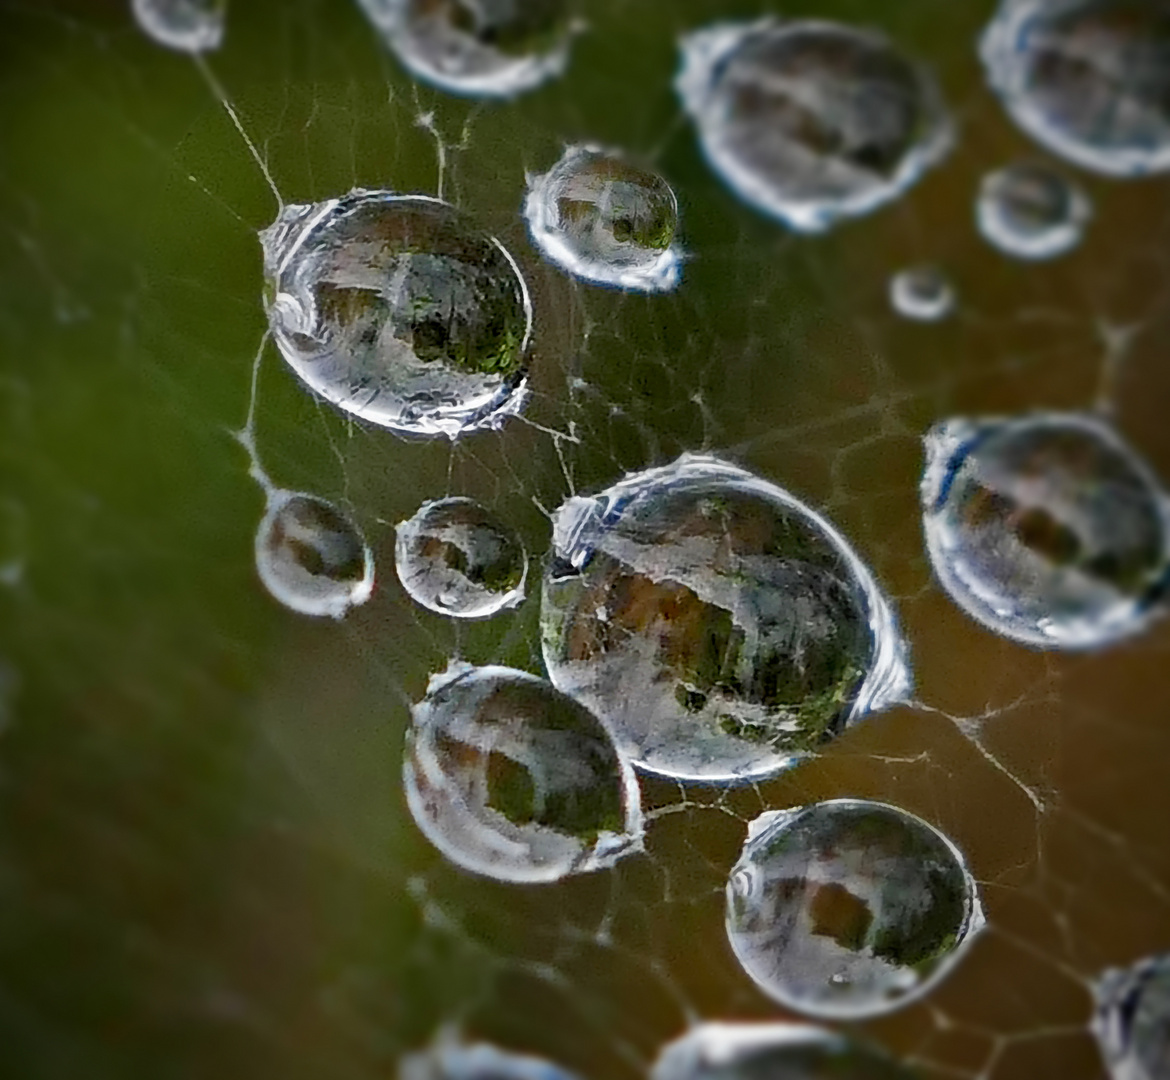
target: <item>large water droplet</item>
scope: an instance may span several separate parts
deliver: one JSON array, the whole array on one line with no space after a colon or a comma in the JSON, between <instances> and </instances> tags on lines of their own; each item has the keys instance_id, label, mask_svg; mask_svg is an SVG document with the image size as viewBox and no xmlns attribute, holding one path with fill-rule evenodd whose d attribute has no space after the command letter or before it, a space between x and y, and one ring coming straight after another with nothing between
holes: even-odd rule
<instances>
[{"instance_id":1,"label":"large water droplet","mask_svg":"<svg viewBox=\"0 0 1170 1080\"><path fill-rule=\"evenodd\" d=\"M453 206L433 198L357 189L346 196L316 204L286 207L276 222L260 235L265 257L266 308L273 335L285 360L312 390L349 413L402 434L451 437L498 424L521 409L526 395L526 351L531 325L531 308L526 285L512 257L496 239L478 229Z\"/></svg>"},{"instance_id":2,"label":"large water droplet","mask_svg":"<svg viewBox=\"0 0 1170 1080\"><path fill-rule=\"evenodd\" d=\"M750 879L750 888L727 889L727 932L737 958L758 986L785 1007L817 1017L856 1020L889 1012L924 994L943 977L984 922L975 883L961 854L950 841L926 822L893 806L863 800L843 799L803 806L748 838L731 878Z\"/></svg>"},{"instance_id":3,"label":"large water droplet","mask_svg":"<svg viewBox=\"0 0 1170 1080\"><path fill-rule=\"evenodd\" d=\"M982 38L980 51L990 84L1018 125L1048 149L1085 168L1112 176L1135 176L1170 168L1170 21L1164 4L1147 0L1003 0Z\"/></svg>"},{"instance_id":4,"label":"large water droplet","mask_svg":"<svg viewBox=\"0 0 1170 1080\"><path fill-rule=\"evenodd\" d=\"M269 495L269 505L257 531L255 543L256 566L262 582L275 599L292 610L308 615L342 617L350 608L364 603L372 593L375 571L371 553L358 526L334 504L313 494L275 491Z\"/></svg>"},{"instance_id":5,"label":"large water droplet","mask_svg":"<svg viewBox=\"0 0 1170 1080\"><path fill-rule=\"evenodd\" d=\"M465 869L507 882L546 882L612 865L619 857L641 848L642 820L639 789L630 765L619 755L610 734L589 710L540 678L510 668L453 663L446 673L432 678L425 698L414 707L404 770L407 801L418 827L447 858Z\"/></svg>"},{"instance_id":6,"label":"large water droplet","mask_svg":"<svg viewBox=\"0 0 1170 1080\"><path fill-rule=\"evenodd\" d=\"M672 465L634 474L593 498L572 498L555 514L553 554L545 574L541 615L544 658L552 681L600 715L638 768L674 778L701 781L733 781L770 775L791 765L868 712L900 699L910 688L903 647L890 607L863 563L831 524L790 494L751 473L711 457L686 454Z\"/></svg>"},{"instance_id":7,"label":"large water droplet","mask_svg":"<svg viewBox=\"0 0 1170 1080\"><path fill-rule=\"evenodd\" d=\"M568 0L358 0L368 16L410 75L452 93L474 97L511 98L561 74L567 65L572 38L579 28Z\"/></svg>"},{"instance_id":8,"label":"large water droplet","mask_svg":"<svg viewBox=\"0 0 1170 1080\"><path fill-rule=\"evenodd\" d=\"M934 426L925 439L927 461L922 487L925 537L934 572L950 596L969 614L996 633L1038 647L1091 648L1136 633L1148 624L1164 591L1170 536L1164 494L1150 470L1105 422L1079 414L1040 414L1007 419L953 420Z\"/></svg>"},{"instance_id":9,"label":"large water droplet","mask_svg":"<svg viewBox=\"0 0 1170 1080\"><path fill-rule=\"evenodd\" d=\"M650 1073L649 1080L912 1080L915 1074L896 1063L876 1047L812 1025L785 1023L703 1023L664 1047Z\"/></svg>"},{"instance_id":10,"label":"large water droplet","mask_svg":"<svg viewBox=\"0 0 1170 1080\"><path fill-rule=\"evenodd\" d=\"M1170 1076L1170 954L1162 954L1141 959L1129 968L1107 970L1093 987L1097 1008L1092 1027L1113 1080L1167 1080Z\"/></svg>"},{"instance_id":11,"label":"large water droplet","mask_svg":"<svg viewBox=\"0 0 1170 1080\"><path fill-rule=\"evenodd\" d=\"M601 284L643 291L663 291L676 287L680 271L680 252L672 245L677 225L677 205L673 191L658 174L631 164L619 153L592 146L570 146L549 172L531 177L523 212L534 244L552 261L575 277Z\"/></svg>"},{"instance_id":12,"label":"large water droplet","mask_svg":"<svg viewBox=\"0 0 1170 1080\"><path fill-rule=\"evenodd\" d=\"M976 218L981 233L992 245L1012 256L1035 260L1053 258L1074 248L1080 241L1092 212L1090 203L1083 189L1059 172L1041 163L1019 162L988 174L982 181L976 206Z\"/></svg>"},{"instance_id":13,"label":"large water droplet","mask_svg":"<svg viewBox=\"0 0 1170 1080\"><path fill-rule=\"evenodd\" d=\"M702 147L714 169L742 199L800 231L819 231L845 217L863 214L898 197L951 148L952 130L936 81L879 33L821 20L784 21L770 17L751 23L719 23L682 38L682 66L675 85L697 127Z\"/></svg>"},{"instance_id":14,"label":"large water droplet","mask_svg":"<svg viewBox=\"0 0 1170 1080\"><path fill-rule=\"evenodd\" d=\"M132 11L141 29L159 44L182 52L197 53L214 50L221 45L224 34L227 0L133 0Z\"/></svg>"},{"instance_id":15,"label":"large water droplet","mask_svg":"<svg viewBox=\"0 0 1170 1080\"><path fill-rule=\"evenodd\" d=\"M424 503L412 518L397 526L396 551L396 571L405 589L414 600L432 611L459 618L485 618L523 601L528 563L527 555L515 531L482 505L469 498L455 497Z\"/></svg>"}]
</instances>

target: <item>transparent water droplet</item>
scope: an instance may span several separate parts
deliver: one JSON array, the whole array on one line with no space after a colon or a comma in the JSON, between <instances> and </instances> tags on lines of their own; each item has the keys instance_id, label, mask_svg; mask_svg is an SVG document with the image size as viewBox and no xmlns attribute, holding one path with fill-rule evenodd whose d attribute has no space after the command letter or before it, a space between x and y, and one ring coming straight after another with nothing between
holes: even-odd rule
<instances>
[{"instance_id":1,"label":"transparent water droplet","mask_svg":"<svg viewBox=\"0 0 1170 1080\"><path fill-rule=\"evenodd\" d=\"M955 290L946 276L937 266L922 265L904 269L893 276L890 281L890 303L896 312L911 320L932 322L944 319L953 312L956 300Z\"/></svg>"},{"instance_id":2,"label":"transparent water droplet","mask_svg":"<svg viewBox=\"0 0 1170 1080\"><path fill-rule=\"evenodd\" d=\"M935 426L925 437L926 465L922 487L925 536L934 574L954 601L981 624L1006 637L1038 647L1093 648L1144 630L1159 607L1165 584L1170 529L1162 487L1148 468L1105 421L1081 414L1039 414L977 421L956 419Z\"/></svg>"},{"instance_id":3,"label":"transparent water droplet","mask_svg":"<svg viewBox=\"0 0 1170 1080\"><path fill-rule=\"evenodd\" d=\"M953 129L935 79L877 32L819 20L781 20L770 17L749 23L719 23L682 37L682 64L675 85L687 111L695 121L702 147L713 168L743 200L803 233L823 230L843 218L864 214L900 196L950 149Z\"/></svg>"},{"instance_id":4,"label":"transparent water droplet","mask_svg":"<svg viewBox=\"0 0 1170 1080\"><path fill-rule=\"evenodd\" d=\"M217 49L223 42L227 0L132 0L132 12L141 29L156 42L172 49L192 53L199 53Z\"/></svg>"},{"instance_id":5,"label":"transparent water droplet","mask_svg":"<svg viewBox=\"0 0 1170 1080\"><path fill-rule=\"evenodd\" d=\"M1107 970L1093 986L1097 1007L1091 1026L1113 1080L1166 1080L1170 1075L1170 954L1161 954L1141 959L1129 968Z\"/></svg>"},{"instance_id":6,"label":"transparent water droplet","mask_svg":"<svg viewBox=\"0 0 1170 1080\"><path fill-rule=\"evenodd\" d=\"M816 1026L792 1023L714 1023L701 1023L663 1048L650 1073L649 1080L912 1080L916 1074L898 1064L874 1046Z\"/></svg>"},{"instance_id":7,"label":"transparent water droplet","mask_svg":"<svg viewBox=\"0 0 1170 1080\"><path fill-rule=\"evenodd\" d=\"M1020 258L1037 260L1053 258L1069 251L1079 244L1092 213L1092 207L1083 189L1060 172L1041 163L1019 162L988 174L982 180L976 206L976 218L980 232L989 243L1007 254Z\"/></svg>"},{"instance_id":8,"label":"transparent water droplet","mask_svg":"<svg viewBox=\"0 0 1170 1080\"><path fill-rule=\"evenodd\" d=\"M989 83L1015 122L1034 139L1055 153L1084 168L1115 177L1137 176L1170 168L1170 67L1166 59L1170 43L1170 25L1161 4L1128 0L1003 0L981 38L980 52Z\"/></svg>"},{"instance_id":9,"label":"transparent water droplet","mask_svg":"<svg viewBox=\"0 0 1170 1080\"><path fill-rule=\"evenodd\" d=\"M489 98L511 98L562 74L567 66L572 39L581 28L568 0L358 0L395 55L412 76L453 94Z\"/></svg>"},{"instance_id":10,"label":"transparent water droplet","mask_svg":"<svg viewBox=\"0 0 1170 1080\"><path fill-rule=\"evenodd\" d=\"M673 244L678 218L676 196L663 178L626 160L620 153L595 146L570 146L549 172L531 177L523 212L533 241L546 257L574 276L600 284L642 291L668 291L678 284L681 264L680 252Z\"/></svg>"},{"instance_id":11,"label":"transparent water droplet","mask_svg":"<svg viewBox=\"0 0 1170 1080\"><path fill-rule=\"evenodd\" d=\"M274 490L255 537L256 566L262 582L276 600L302 615L343 617L349 609L365 602L372 593L374 578L373 557L358 526L333 503L312 494Z\"/></svg>"},{"instance_id":12,"label":"transparent water droplet","mask_svg":"<svg viewBox=\"0 0 1170 1080\"><path fill-rule=\"evenodd\" d=\"M267 315L282 357L310 389L349 413L402 434L451 437L498 424L521 409L526 398L526 353L531 327L531 308L527 287L512 257L495 238L480 230L453 206L435 198L356 189L342 198L285 208L275 223L260 234L265 259Z\"/></svg>"},{"instance_id":13,"label":"transparent water droplet","mask_svg":"<svg viewBox=\"0 0 1170 1080\"><path fill-rule=\"evenodd\" d=\"M949 971L984 922L975 882L962 855L947 838L926 822L898 808L866 800L844 799L807 805L748 839L732 875L749 870L759 882L749 897L728 889L726 926L731 945L743 968L762 990L785 1007L819 1018L857 1020L893 1011L925 993Z\"/></svg>"},{"instance_id":14,"label":"transparent water droplet","mask_svg":"<svg viewBox=\"0 0 1170 1080\"><path fill-rule=\"evenodd\" d=\"M555 514L553 551L544 578L541 620L544 659L552 682L602 716L623 750L640 769L682 780L725 782L767 776L792 765L865 714L901 699L910 689L904 649L891 609L865 566L831 524L787 492L742 469L711 457L687 454L669 466L633 474L593 498L572 498Z\"/></svg>"},{"instance_id":15,"label":"transparent water droplet","mask_svg":"<svg viewBox=\"0 0 1170 1080\"><path fill-rule=\"evenodd\" d=\"M401 584L415 601L435 612L459 618L484 618L519 604L524 597L528 565L527 555L516 531L476 501L461 496L424 503L412 518L397 526L396 567Z\"/></svg>"},{"instance_id":16,"label":"transparent water droplet","mask_svg":"<svg viewBox=\"0 0 1170 1080\"><path fill-rule=\"evenodd\" d=\"M508 882L546 882L612 865L617 859L642 847L642 815L637 780L601 722L584 706L533 675L503 667L477 667L453 662L445 674L433 677L425 698L414 707L404 770L407 801L415 821L430 841L451 861L472 872Z\"/></svg>"},{"instance_id":17,"label":"transparent water droplet","mask_svg":"<svg viewBox=\"0 0 1170 1080\"><path fill-rule=\"evenodd\" d=\"M575 1075L545 1060L532 1056L507 1052L483 1043L468 1045L448 1043L403 1058L400 1062L398 1080L577 1080Z\"/></svg>"}]
</instances>

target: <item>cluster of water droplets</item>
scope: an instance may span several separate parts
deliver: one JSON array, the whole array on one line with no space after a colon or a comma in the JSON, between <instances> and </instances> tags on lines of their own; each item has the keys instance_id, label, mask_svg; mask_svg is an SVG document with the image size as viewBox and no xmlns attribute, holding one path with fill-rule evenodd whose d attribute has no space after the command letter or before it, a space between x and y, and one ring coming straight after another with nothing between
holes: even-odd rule
<instances>
[{"instance_id":1,"label":"cluster of water droplets","mask_svg":"<svg viewBox=\"0 0 1170 1080\"><path fill-rule=\"evenodd\" d=\"M453 662L413 708L402 773L409 808L420 829L454 865L505 882L546 882L607 867L642 850L643 814L636 770L686 782L725 783L772 776L800 762L856 721L910 695L907 651L889 603L864 562L826 518L772 482L712 456L685 455L673 464L630 474L596 495L570 497L554 515L541 597L541 640L549 681L527 672ZM269 330L285 362L309 390L357 419L402 435L453 438L498 426L525 404L533 305L515 258L454 205L428 196L357 190L317 203L285 206L261 236ZM1170 519L1160 482L1105 420L1075 413L941 422L927 434L922 496L925 540L936 579L962 609L997 634L1032 646L1095 648L1142 631L1161 610L1170 560ZM961 852L928 822L886 804L848 798L763 813L753 824L727 884L726 934L746 974L782 1006L818 1018L857 1020L886 1012L924 995L951 969L984 923L977 887ZM684 35L677 89L711 166L742 199L800 232L815 232L893 201L947 154L954 134L934 77L879 33L825 21L768 19L713 25ZM1099 173L1127 177L1170 167L1170 33L1159 5L1131 0L1004 0L980 44L989 82L1019 125L1056 154ZM572 275L597 283L652 292L674 288L681 268L675 194L663 179L619 152L573 145L547 173L531 178L523 212L536 248ZM410 72L454 93L509 98L562 72L578 23L559 0L359 0ZM339 618L373 593L371 548L350 514L324 497L273 485L255 453L255 373L248 421L240 437L267 500L254 545L260 582L288 609ZM397 575L412 599L457 619L492 616L524 600L528 555L512 528L470 498L429 501L397 529ZM906 1070L866 1044L804 1024L699 1025L662 1049L651 1080L731 1080L758 1076L902 1078ZM977 225L989 242L1017 258L1048 259L1077 245L1092 211L1081 187L1047 165L1024 161L988 174L976 200ZM1094 1032L1116 1080L1165 1078L1170 1031L1170 962L1159 956L1099 978ZM481 1045L445 1043L401 1061L402 1080L574 1080L554 1064ZM157 42L198 56L222 42L223 0L132 0L135 18ZM922 263L892 277L889 300L902 316L926 322L953 311L955 290L939 268Z\"/></svg>"}]
</instances>

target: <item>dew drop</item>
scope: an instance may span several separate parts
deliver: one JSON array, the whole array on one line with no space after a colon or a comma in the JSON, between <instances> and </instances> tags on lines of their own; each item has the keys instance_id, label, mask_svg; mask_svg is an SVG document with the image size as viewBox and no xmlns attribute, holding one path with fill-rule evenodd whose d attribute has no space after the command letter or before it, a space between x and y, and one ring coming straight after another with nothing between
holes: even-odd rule
<instances>
[{"instance_id":1,"label":"dew drop","mask_svg":"<svg viewBox=\"0 0 1170 1080\"><path fill-rule=\"evenodd\" d=\"M949 150L953 139L951 124L934 78L878 33L820 20L785 21L770 17L750 23L721 23L690 33L681 40L682 64L675 85L686 109L696 123L702 147L713 168L743 200L803 233L821 231L842 218L864 214L898 197Z\"/></svg>"},{"instance_id":2,"label":"dew drop","mask_svg":"<svg viewBox=\"0 0 1170 1080\"><path fill-rule=\"evenodd\" d=\"M581 26L573 17L569 0L358 0L370 19L411 76L451 93L482 98L512 98L562 74L567 66L572 39Z\"/></svg>"},{"instance_id":3,"label":"dew drop","mask_svg":"<svg viewBox=\"0 0 1170 1080\"><path fill-rule=\"evenodd\" d=\"M342 198L285 208L274 224L260 234L265 260L267 316L281 355L310 389L354 416L405 435L454 437L498 424L521 409L526 398L526 352L531 326L531 307L525 282L507 249L449 204L431 197L356 190Z\"/></svg>"},{"instance_id":4,"label":"dew drop","mask_svg":"<svg viewBox=\"0 0 1170 1080\"><path fill-rule=\"evenodd\" d=\"M787 768L867 713L901 699L910 689L903 644L891 609L868 570L833 526L790 494L747 471L709 456L686 454L671 465L633 474L593 498L572 497L555 515L553 551L544 576L541 621L544 659L552 682L602 716L624 753L642 770L681 780L724 782L759 778Z\"/></svg>"},{"instance_id":5,"label":"dew drop","mask_svg":"<svg viewBox=\"0 0 1170 1080\"><path fill-rule=\"evenodd\" d=\"M1170 544L1165 499L1156 477L1109 425L1093 417L1076 414L1039 414L1021 417L978 420L954 419L935 426L925 437L926 465L922 487L925 538L934 573L952 600L994 633L1037 647L1094 648L1141 631L1152 620L1164 590Z\"/></svg>"},{"instance_id":6,"label":"dew drop","mask_svg":"<svg viewBox=\"0 0 1170 1080\"><path fill-rule=\"evenodd\" d=\"M399 1080L577 1080L576 1076L553 1064L540 1058L503 1051L484 1043L465 1045L450 1043L402 1058L399 1068Z\"/></svg>"},{"instance_id":7,"label":"dew drop","mask_svg":"<svg viewBox=\"0 0 1170 1080\"><path fill-rule=\"evenodd\" d=\"M528 558L516 531L476 501L461 496L424 503L412 518L397 526L396 569L403 587L416 602L433 611L456 618L482 619L519 604L524 598Z\"/></svg>"},{"instance_id":8,"label":"dew drop","mask_svg":"<svg viewBox=\"0 0 1170 1080\"><path fill-rule=\"evenodd\" d=\"M1053 258L1069 251L1079 244L1092 212L1089 200L1083 189L1059 172L1041 163L1020 162L988 174L981 183L976 209L977 224L981 233L988 242L1005 253L1023 259L1039 260Z\"/></svg>"},{"instance_id":9,"label":"dew drop","mask_svg":"<svg viewBox=\"0 0 1170 1080\"><path fill-rule=\"evenodd\" d=\"M1127 969L1110 969L1093 986L1097 1006L1092 1028L1113 1080L1167 1080L1170 1076L1170 953L1142 959Z\"/></svg>"},{"instance_id":10,"label":"dew drop","mask_svg":"<svg viewBox=\"0 0 1170 1080\"><path fill-rule=\"evenodd\" d=\"M741 965L762 990L785 1007L823 1019L858 1020L892 1011L926 992L946 974L984 921L975 883L960 852L929 823L895 807L865 800L844 799L805 805L749 838L731 875L748 873L756 881L750 893L728 889L726 924L730 942Z\"/></svg>"},{"instance_id":11,"label":"dew drop","mask_svg":"<svg viewBox=\"0 0 1170 1080\"><path fill-rule=\"evenodd\" d=\"M642 846L642 815L637 780L603 725L587 708L536 676L500 666L477 667L454 661L445 673L433 677L424 699L413 708L413 730L408 734L404 776L408 805L419 828L446 857L464 869L503 881L525 883L556 881L568 874L605 868Z\"/></svg>"},{"instance_id":12,"label":"dew drop","mask_svg":"<svg viewBox=\"0 0 1170 1080\"><path fill-rule=\"evenodd\" d=\"M980 52L990 86L998 94L1014 121L1027 133L1055 153L1084 168L1115 177L1131 177L1170 168L1170 24L1165 5L1147 0L1003 0L982 36Z\"/></svg>"},{"instance_id":13,"label":"dew drop","mask_svg":"<svg viewBox=\"0 0 1170 1080\"><path fill-rule=\"evenodd\" d=\"M223 41L227 0L133 0L132 12L141 29L156 42L168 48L191 53L200 53L217 49Z\"/></svg>"},{"instance_id":14,"label":"dew drop","mask_svg":"<svg viewBox=\"0 0 1170 1080\"><path fill-rule=\"evenodd\" d=\"M871 1045L816 1026L790 1023L732 1023L704 1022L663 1048L650 1073L649 1080L913 1080L914 1074Z\"/></svg>"},{"instance_id":15,"label":"dew drop","mask_svg":"<svg viewBox=\"0 0 1170 1080\"><path fill-rule=\"evenodd\" d=\"M272 596L289 609L307 615L340 618L351 608L365 602L372 593L374 578L373 558L359 527L334 504L313 494L273 491L256 535L255 554L259 577Z\"/></svg>"},{"instance_id":16,"label":"dew drop","mask_svg":"<svg viewBox=\"0 0 1170 1080\"><path fill-rule=\"evenodd\" d=\"M953 312L956 300L955 291L949 280L939 268L929 265L920 265L901 270L891 278L889 288L890 302L895 311L906 318L918 321L933 322L943 320Z\"/></svg>"},{"instance_id":17,"label":"dew drop","mask_svg":"<svg viewBox=\"0 0 1170 1080\"><path fill-rule=\"evenodd\" d=\"M681 254L673 244L678 218L675 195L662 176L628 162L621 154L594 146L570 146L549 172L531 177L523 212L533 241L545 256L573 276L595 283L642 291L668 291L676 286L680 276Z\"/></svg>"}]
</instances>

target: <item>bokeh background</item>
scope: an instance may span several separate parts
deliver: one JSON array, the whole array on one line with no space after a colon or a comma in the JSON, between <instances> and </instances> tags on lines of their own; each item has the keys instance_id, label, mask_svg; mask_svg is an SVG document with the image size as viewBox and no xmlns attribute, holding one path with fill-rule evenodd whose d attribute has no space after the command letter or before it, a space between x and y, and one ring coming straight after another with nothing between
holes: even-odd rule
<instances>
[{"instance_id":1,"label":"bokeh background","mask_svg":"<svg viewBox=\"0 0 1170 1080\"><path fill-rule=\"evenodd\" d=\"M1104 182L1082 176L1097 212L1081 249L1049 265L1014 263L986 246L974 229L973 200L982 172L1038 151L1015 131L983 84L974 43L992 8L982 0L801 0L783 10L879 27L935 69L960 126L957 150L898 204L818 238L797 237L738 203L707 168L671 88L679 33L718 18L760 15L759 0L584 0L588 24L564 78L509 104L477 105L412 85L349 0L233 0L224 47L210 61L287 202L326 198L358 185L435 193L439 179L435 127L445 148L444 193L497 232L525 268L536 299L535 398L527 419L459 443L409 443L350 422L312 400L271 352L260 373L258 447L276 482L343 502L367 531L379 562L376 596L342 623L304 619L278 607L256 580L251 545L264 501L230 432L243 422L252 361L264 331L257 232L276 216L273 195L198 68L141 35L122 0L0 0L0 1074L23 1078L393 1078L399 1056L447 1029L553 1058L592 1080L634 1080L662 1045L698 1018L781 1017L737 968L722 931L722 885L752 816L764 808L842 794L881 797L925 816L957 840L982 883L992 926L935 995L863 1031L933 1076L1087 1080L1103 1073L1087 1028L1096 973L1170 946L1170 623L1103 655L1048 656L1000 641L968 620L932 584L917 520L922 431L943 416L1103 406L1158 471L1170 476L1167 180ZM393 526L429 497L472 494L513 520L538 560L559 501L690 448L722 451L825 510L871 564L897 603L915 657L917 704L869 719L799 770L765 786L727 792L645 785L653 816L646 853L609 872L538 889L496 886L446 866L412 826L400 791L401 746L409 705L452 654L540 671L536 589L519 611L459 630L411 605L392 574ZM579 139L618 145L654 164L677 189L689 261L676 294L646 299L574 284L536 257L518 215L526 178ZM907 323L888 309L888 276L920 260L942 264L960 292L958 314L938 326Z\"/></svg>"}]
</instances>

